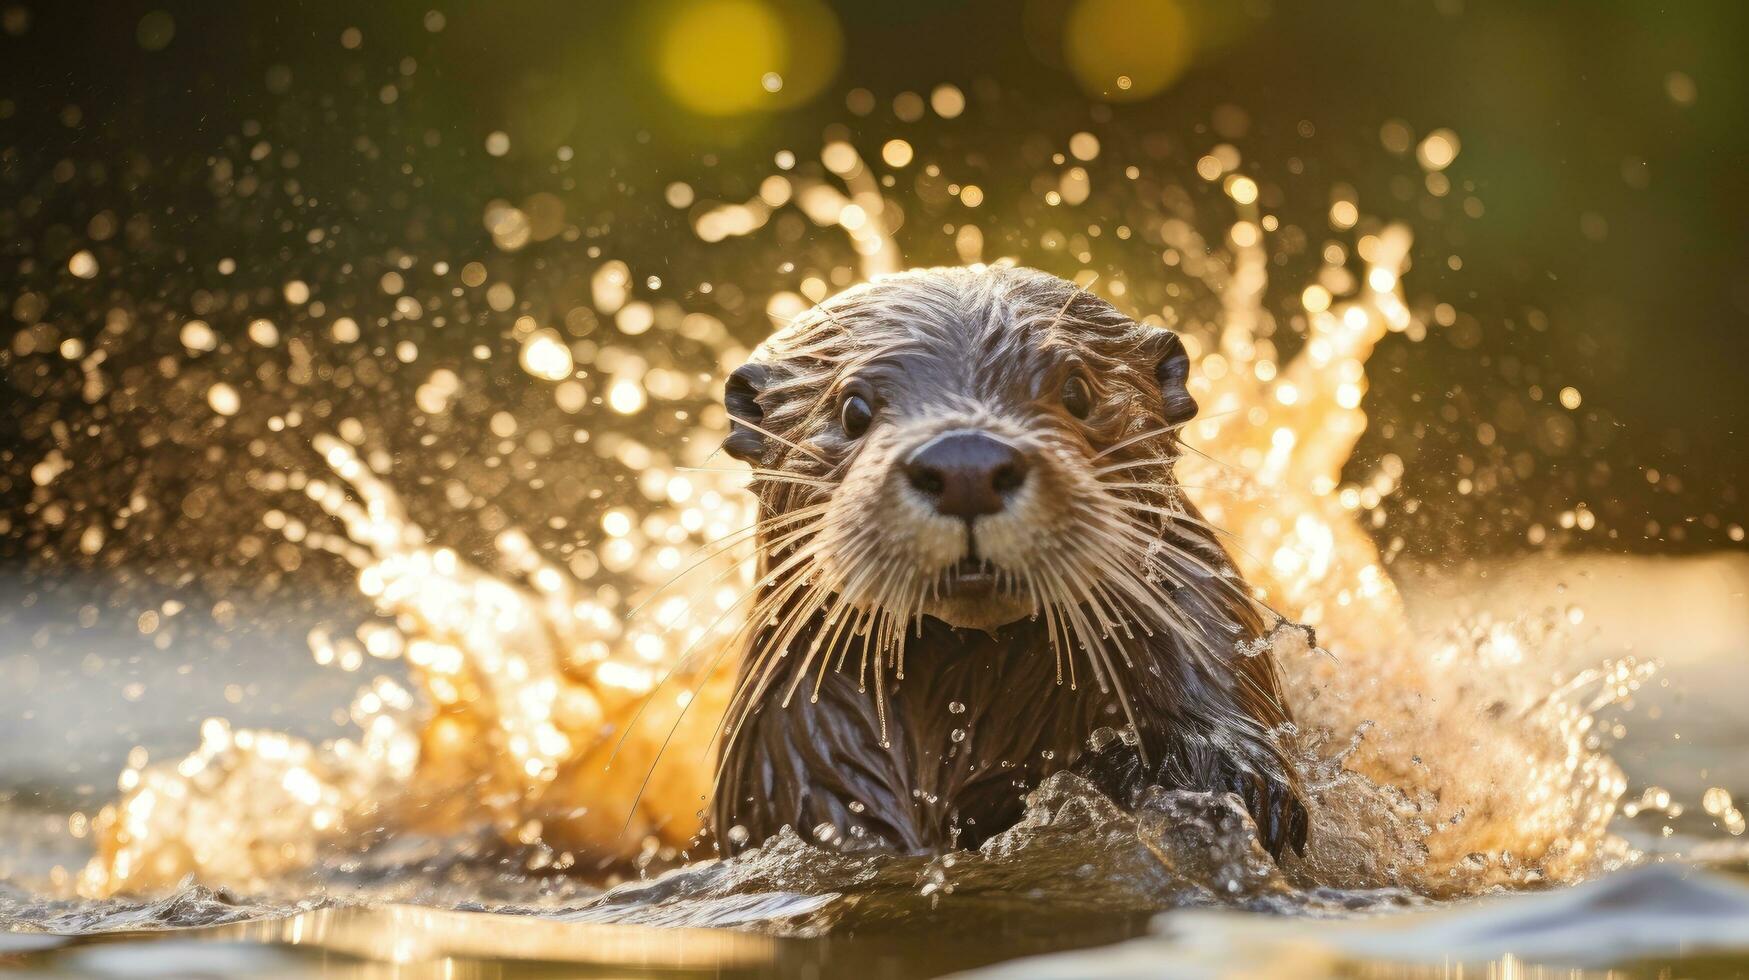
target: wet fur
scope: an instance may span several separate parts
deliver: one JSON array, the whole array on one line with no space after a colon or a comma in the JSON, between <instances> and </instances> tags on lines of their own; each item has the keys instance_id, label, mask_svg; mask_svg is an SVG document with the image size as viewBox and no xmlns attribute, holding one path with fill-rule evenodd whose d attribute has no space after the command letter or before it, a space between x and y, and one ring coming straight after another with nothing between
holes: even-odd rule
<instances>
[{"instance_id":1,"label":"wet fur","mask_svg":"<svg viewBox=\"0 0 1749 980\"><path fill-rule=\"evenodd\" d=\"M724 447L754 465L762 520L820 511L822 516L762 530L759 603L725 728L712 821L725 852L760 843L783 826L842 845L919 852L976 845L1019 819L1022 793L1059 769L1084 774L1119 802L1132 802L1148 785L1239 794L1272 854L1305 846L1306 820L1293 773L1274 736L1289 721L1270 656L1240 650L1268 627L1212 532L1172 484L1171 466L1180 448L1173 428L1196 411L1184 384L1189 362L1173 334L1135 322L1072 284L1030 269L931 269L882 279L834 298L767 342L727 385L726 401L736 425ZM979 523L976 540L1013 568L1003 595L977 603L931 594L934 570L963 553L973 531L921 515L888 474L907 449L934 432L956 427L995 432L1043 460L1025 506ZM1115 621L1105 645L1107 676L1065 624L1066 608L1048 616L1019 579L1029 555L1054 554L1066 576L1121 578L1074 611ZM886 425L852 440L837 427L837 404L852 383L881 398ZM1051 392L1072 371L1087 371L1097 387L1098 408L1083 421L1052 407ZM1121 549L1090 549L1084 538L1121 520ZM883 602L903 621L876 625Z\"/></svg>"}]
</instances>

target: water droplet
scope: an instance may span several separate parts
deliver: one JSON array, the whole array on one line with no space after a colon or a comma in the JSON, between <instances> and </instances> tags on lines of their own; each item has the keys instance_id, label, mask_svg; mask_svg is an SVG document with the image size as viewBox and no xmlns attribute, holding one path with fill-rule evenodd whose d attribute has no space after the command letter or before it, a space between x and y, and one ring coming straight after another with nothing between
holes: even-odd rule
<instances>
[{"instance_id":1,"label":"water droplet","mask_svg":"<svg viewBox=\"0 0 1749 980\"><path fill-rule=\"evenodd\" d=\"M217 337L208 324L201 320L191 320L184 324L180 332L179 338L184 347L194 352L210 352L217 347Z\"/></svg>"},{"instance_id":2,"label":"water droplet","mask_svg":"<svg viewBox=\"0 0 1749 980\"><path fill-rule=\"evenodd\" d=\"M731 827L728 831L726 836L731 843L737 846L743 845L747 843L750 837L750 831L744 826L738 824Z\"/></svg>"},{"instance_id":3,"label":"water droplet","mask_svg":"<svg viewBox=\"0 0 1749 980\"><path fill-rule=\"evenodd\" d=\"M951 713L956 715L964 713L966 709L966 705L958 700L949 702L948 708Z\"/></svg>"},{"instance_id":4,"label":"water droplet","mask_svg":"<svg viewBox=\"0 0 1749 980\"><path fill-rule=\"evenodd\" d=\"M574 367L573 356L568 346L556 331L547 329L533 331L524 342L521 350L520 363L524 370L532 376L550 381L560 381L570 376Z\"/></svg>"},{"instance_id":5,"label":"water droplet","mask_svg":"<svg viewBox=\"0 0 1749 980\"><path fill-rule=\"evenodd\" d=\"M240 407L240 397L236 389L226 383L220 382L209 387L207 398L210 407L217 413L224 416L235 415Z\"/></svg>"},{"instance_id":6,"label":"water droplet","mask_svg":"<svg viewBox=\"0 0 1749 980\"><path fill-rule=\"evenodd\" d=\"M72 256L68 263L68 269L75 276L82 279L92 279L98 274L99 268L96 258L90 250L81 250Z\"/></svg>"}]
</instances>

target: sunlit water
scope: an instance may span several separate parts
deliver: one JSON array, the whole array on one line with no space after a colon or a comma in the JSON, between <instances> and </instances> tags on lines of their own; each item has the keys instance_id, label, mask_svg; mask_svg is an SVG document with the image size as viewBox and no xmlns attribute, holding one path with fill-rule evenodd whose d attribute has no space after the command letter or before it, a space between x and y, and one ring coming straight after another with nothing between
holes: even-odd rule
<instances>
[{"instance_id":1,"label":"sunlit water","mask_svg":"<svg viewBox=\"0 0 1749 980\"><path fill-rule=\"evenodd\" d=\"M126 603L66 610L84 626L125 614L164 656L257 642L238 620L298 622L316 665L358 680L333 739L206 719L188 755L128 754L102 807L4 807L0 924L14 931L78 934L294 919L204 938L317 944L366 961L458 957L568 960L611 940L645 965L691 950L710 969L888 954L901 970L938 970L1140 935L1159 911L1192 907L1314 917L1422 909L1500 891L1567 885L1677 852L1734 868L1745 819L1724 779L1744 776L1700 751L1671 760L1664 781L1698 788L1688 796L1628 780L1613 754L1671 639L1740 657L1743 564L1727 562L1683 585L1689 567L1634 565L1610 581L1700 595L1695 615L1618 643L1633 617L1583 602L1594 567L1558 558L1511 602L1427 602L1413 617L1375 541L1405 464L1393 456L1352 472L1374 346L1416 342L1454 321L1441 297L1415 295L1411 228L1369 219L1350 193L1337 192L1323 228L1288 227L1234 146L1205 138L1188 159L1131 159L1078 131L1038 155L1029 202L1006 215L977 210L986 192L935 168L866 161L841 135L778 154L769 171L722 181L755 193L715 204L707 187L660 186L688 254L739 250L715 282L677 267L635 269L552 192L478 202L486 240L456 253L402 242L348 256L340 218L288 227L312 256L281 278L212 258L166 295L141 281L186 244L93 203L81 246L55 267L25 262L12 301L11 383L59 411L30 418L32 503L7 523L36 541L45 566L70 563L126 583ZM1051 260L1128 311L1185 332L1201 414L1178 474L1269 603L1299 625L1275 633L1314 817L1309 853L1274 864L1237 803L1205 794L1159 792L1128 812L1064 775L1034 791L1024 822L977 851L926 859L840 855L791 833L736 861L716 862L698 824L745 599L751 506L732 463L713 453L723 429L719 379L767 331L840 287L906 266L898 229L952 213L946 232L958 261ZM245 228L279 202L311 207L272 135L256 127L196 172L136 178L207 181L220 203L220 228ZM468 945L472 921L400 905L533 915L554 931ZM1741 916L1749 903L1727 883L1659 879L1679 900ZM804 946L688 933L566 932L592 925L735 927ZM7 956L81 969L88 948L17 939ZM1182 955L1229 956L1261 944L1239 924L1223 924ZM1417 155L1431 191L1458 150L1454 134L1430 133ZM1271 283L1273 255L1312 244L1304 281ZM1414 594L1483 593L1484 573L1446 573ZM215 631L182 635L190 586L204 590ZM122 697L179 713L174 686L139 683ZM1330 941L1329 957L1394 957L1387 945ZM1582 898L1549 914L1562 929L1597 918ZM1099 238L1136 242L1130 258L1092 260ZM75 171L48 194L103 196ZM1024 224L1026 236L1003 235L966 217ZM1123 971L1118 960L1079 962L1073 972ZM8 669L41 672L41 645ZM405 947L378 948L358 935L401 935ZM1629 945L1620 958L1672 952ZM1512 951L1479 941L1481 960ZM1743 944L1723 926L1707 941Z\"/></svg>"}]
</instances>

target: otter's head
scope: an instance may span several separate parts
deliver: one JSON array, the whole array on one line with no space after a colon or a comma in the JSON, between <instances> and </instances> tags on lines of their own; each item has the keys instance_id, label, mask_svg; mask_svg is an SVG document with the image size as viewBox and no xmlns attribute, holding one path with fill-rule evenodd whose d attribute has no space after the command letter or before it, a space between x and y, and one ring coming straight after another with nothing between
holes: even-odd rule
<instances>
[{"instance_id":1,"label":"otter's head","mask_svg":"<svg viewBox=\"0 0 1749 980\"><path fill-rule=\"evenodd\" d=\"M858 613L885 612L901 623L922 613L958 627L989 630L1056 609L1089 606L1118 619L1148 605L1147 569L1162 518L1176 506L1169 484L1177 430L1197 409L1186 388L1188 358L1176 335L1140 324L1070 282L1030 269L930 269L886 277L837 295L769 339L728 381L725 400L734 425L724 449L755 467L767 566L806 572L816 595L830 594Z\"/></svg>"}]
</instances>

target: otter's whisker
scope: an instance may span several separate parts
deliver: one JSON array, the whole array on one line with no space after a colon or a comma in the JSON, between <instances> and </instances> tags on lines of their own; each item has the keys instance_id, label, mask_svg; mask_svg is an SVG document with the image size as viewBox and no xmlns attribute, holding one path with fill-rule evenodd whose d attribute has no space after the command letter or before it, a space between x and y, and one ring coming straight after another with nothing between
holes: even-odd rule
<instances>
[{"instance_id":1,"label":"otter's whisker","mask_svg":"<svg viewBox=\"0 0 1749 980\"><path fill-rule=\"evenodd\" d=\"M779 527L820 516L826 512L828 505L822 504L803 508L742 529L701 547L686 557L691 558L707 547L722 546L698 559L662 584L626 613L625 619L629 621L663 593L692 572L750 539L756 540L759 534L769 532ZM771 543L759 545L765 550L775 552L786 543L815 530L815 526L811 525L800 530L791 530ZM701 586L698 592L702 593L726 576L739 569L741 562L737 561Z\"/></svg>"},{"instance_id":2,"label":"otter's whisker","mask_svg":"<svg viewBox=\"0 0 1749 980\"><path fill-rule=\"evenodd\" d=\"M1222 535L1230 539L1235 547L1244 555L1260 565L1265 564L1254 554L1238 544L1239 537L1235 532L1195 517L1186 512L1113 496L1112 500L1122 509L1160 516L1172 521L1180 522Z\"/></svg>"},{"instance_id":3,"label":"otter's whisker","mask_svg":"<svg viewBox=\"0 0 1749 980\"><path fill-rule=\"evenodd\" d=\"M699 645L709 638L729 615L749 598L756 595L767 585L811 557L806 549L798 549L797 553L743 591L720 612L718 616L683 649L651 690L645 695L624 727L604 766L610 769L618 754L648 706L673 677L685 669ZM727 640L702 676L707 678L725 653L734 647L739 637L757 623L762 614L762 603L756 603L741 627ZM692 703L690 699L674 722L676 729ZM660 761L660 749L655 760Z\"/></svg>"},{"instance_id":4,"label":"otter's whisker","mask_svg":"<svg viewBox=\"0 0 1749 980\"><path fill-rule=\"evenodd\" d=\"M743 624L719 649L700 676L707 678L713 674L724 657L734 648L741 635L760 629L763 622L809 580L807 564L815 558L821 547L817 541L798 546L793 553L737 597L723 612L713 624L692 641L677 660L676 668L688 662L699 644L709 637L717 624L750 596L766 592L749 611Z\"/></svg>"},{"instance_id":5,"label":"otter's whisker","mask_svg":"<svg viewBox=\"0 0 1749 980\"><path fill-rule=\"evenodd\" d=\"M1108 617L1105 605L1097 600L1094 586L1084 583L1079 583L1084 605L1092 614L1099 627L1098 635L1102 639L1113 635L1116 631L1115 612L1112 617Z\"/></svg>"},{"instance_id":6,"label":"otter's whisker","mask_svg":"<svg viewBox=\"0 0 1749 980\"><path fill-rule=\"evenodd\" d=\"M1157 611L1165 625L1182 638L1199 644L1207 642L1200 631L1193 633L1187 623L1199 621L1184 612L1177 603L1136 581L1129 575L1113 577L1113 583ZM1141 549L1158 543L1127 522L1120 520L1114 524L1103 522L1091 535L1109 541L1126 540ZM1156 566L1176 588L1186 588L1211 605L1216 605L1198 581L1171 568ZM1224 585L1225 579L1194 556L1180 549L1175 549L1165 553L1197 564Z\"/></svg>"},{"instance_id":7,"label":"otter's whisker","mask_svg":"<svg viewBox=\"0 0 1749 980\"><path fill-rule=\"evenodd\" d=\"M1190 452L1208 462L1237 474L1246 474L1246 471L1235 465L1215 457L1202 450L1188 444L1181 444L1183 449Z\"/></svg>"},{"instance_id":8,"label":"otter's whisker","mask_svg":"<svg viewBox=\"0 0 1749 980\"><path fill-rule=\"evenodd\" d=\"M867 679L871 650L871 644L880 629L884 611L877 607L871 607L871 620L866 631L862 635L863 642L860 652L858 672L858 694L867 693Z\"/></svg>"},{"instance_id":9,"label":"otter's whisker","mask_svg":"<svg viewBox=\"0 0 1749 980\"><path fill-rule=\"evenodd\" d=\"M638 790L630 802L625 823L622 827L622 832L629 827L639 804L674 737L691 708L698 701L696 688L692 697L687 700L664 736L641 782ZM702 676L705 680L713 673L724 655L737 644L741 635L751 629L768 614L769 603L761 601L749 614L747 619L734 635L727 640ZM627 724L607 763L609 767L623 744L627 735L635 726L636 722L660 688L661 683L642 700L632 718ZM806 579L805 574L798 573L787 582L781 595L786 596L792 593L795 587ZM663 679L662 684L675 672L671 669ZM708 629L692 645L709 635ZM731 696L730 708L732 712L735 701ZM724 745L724 756L726 760L728 746ZM725 609L724 616L730 611ZM684 656L679 663L684 663ZM722 775L719 769L718 778Z\"/></svg>"},{"instance_id":10,"label":"otter's whisker","mask_svg":"<svg viewBox=\"0 0 1749 980\"><path fill-rule=\"evenodd\" d=\"M839 628L835 631L827 650L827 655L822 657L809 700L814 703L818 702L820 691L831 664L831 653L833 649L839 649L839 669L841 670L844 656L850 644L858 633L868 614L866 610L851 607ZM842 647L838 646L840 637L845 641Z\"/></svg>"},{"instance_id":11,"label":"otter's whisker","mask_svg":"<svg viewBox=\"0 0 1749 980\"><path fill-rule=\"evenodd\" d=\"M1062 683L1063 661L1066 657L1069 670L1069 687L1072 692L1078 690L1074 660L1074 650L1060 612L1061 606L1067 599L1050 579L1046 579L1045 584L1049 591L1051 600L1045 607L1047 626L1047 634L1051 639L1054 654L1057 658L1056 670L1058 683ZM1056 638L1060 634L1064 642L1059 646Z\"/></svg>"},{"instance_id":12,"label":"otter's whisker","mask_svg":"<svg viewBox=\"0 0 1749 980\"><path fill-rule=\"evenodd\" d=\"M887 729L887 707L885 697L884 669L881 662L882 656L886 649L887 638L883 634L883 640L875 655L874 672L874 692L879 734L878 741L882 748L890 747ZM883 610L882 624L884 634L890 629L889 623L895 618L890 611Z\"/></svg>"},{"instance_id":13,"label":"otter's whisker","mask_svg":"<svg viewBox=\"0 0 1749 980\"><path fill-rule=\"evenodd\" d=\"M832 464L817 454L790 440L778 435L736 415L733 419L733 425L744 426L758 433L789 447L823 465L831 468Z\"/></svg>"},{"instance_id":14,"label":"otter's whisker","mask_svg":"<svg viewBox=\"0 0 1749 980\"><path fill-rule=\"evenodd\" d=\"M902 670L902 659L907 640L911 633L913 621L912 610L921 600L922 588L920 583L913 583L916 588L906 590L896 596L889 606L893 614L893 625L887 652L889 665L894 669L896 679ZM913 592L918 598L913 602Z\"/></svg>"},{"instance_id":15,"label":"otter's whisker","mask_svg":"<svg viewBox=\"0 0 1749 980\"><path fill-rule=\"evenodd\" d=\"M824 649L823 661L830 661L830 643L849 616L845 614L848 606L841 593L831 596L832 604L826 609L822 620L801 661L794 670L794 677L780 704L781 708L788 708L797 690L808 674L816 656L820 656Z\"/></svg>"},{"instance_id":16,"label":"otter's whisker","mask_svg":"<svg viewBox=\"0 0 1749 980\"><path fill-rule=\"evenodd\" d=\"M1078 605L1070 604L1067 609L1076 625L1076 631L1093 667L1102 693L1114 694L1132 730L1137 736L1136 749L1144 767L1149 765L1147 751L1141 740L1142 731L1136 716L1132 700L1106 647L1105 637L1099 637L1099 643L1091 643L1091 630L1085 618L1078 611ZM1110 636L1111 642L1118 645L1125 663L1134 669L1128 652L1114 636ZM1096 608L1091 590L1085 590L1089 606ZM1053 575L1057 566L1053 563Z\"/></svg>"},{"instance_id":17,"label":"otter's whisker","mask_svg":"<svg viewBox=\"0 0 1749 980\"><path fill-rule=\"evenodd\" d=\"M1106 651L1107 644L1116 642L1116 624L1117 616L1115 610L1108 610L1093 588L1085 583L1080 583L1081 597L1075 608L1078 612L1083 609L1093 613L1093 621L1086 620L1085 613L1080 614L1087 628L1088 639L1097 642L1089 647L1089 658L1091 663L1096 655L1102 691L1106 691L1108 685L1116 681L1115 672ZM1098 625L1097 633L1092 629L1095 620Z\"/></svg>"},{"instance_id":18,"label":"otter's whisker","mask_svg":"<svg viewBox=\"0 0 1749 980\"><path fill-rule=\"evenodd\" d=\"M854 583L846 588L852 601L860 608L867 611L866 622L859 620L859 631L852 635L868 635L862 631L871 628L875 611L879 609L881 589L877 587L871 596L862 594L870 578L882 569L886 569L886 578L890 578L897 572L897 563L877 561L875 556L882 544L878 536L861 535L854 538L840 549L840 563L861 569ZM839 652L837 670L841 672L849 651L849 642ZM862 689L863 679L859 676L859 693Z\"/></svg>"},{"instance_id":19,"label":"otter's whisker","mask_svg":"<svg viewBox=\"0 0 1749 980\"><path fill-rule=\"evenodd\" d=\"M695 695L684 704L659 747L640 785L629 806L625 825L622 828L622 834L636 814L636 809L659 765L688 711L699 700ZM741 633L752 627L766 614L764 603L759 603L749 615L748 620L724 646L703 676L708 678L723 655L728 650L733 648ZM645 698L626 727L626 732L629 733L636 721L655 694L655 689ZM806 577L799 574L792 581L801 581ZM622 733L620 744L623 745L625 733ZM616 755L620 746L616 745L614 752ZM613 762L610 755L609 766ZM734 702L731 698L731 710ZM727 754L725 745L725 759Z\"/></svg>"},{"instance_id":20,"label":"otter's whisker","mask_svg":"<svg viewBox=\"0 0 1749 980\"><path fill-rule=\"evenodd\" d=\"M1102 693L1109 693L1109 687L1098 662L1093 659L1090 648L1094 631L1080 610L1079 600L1073 598L1074 594L1072 589L1063 578L1060 568L1060 562L1054 560L1047 563L1044 571L1056 584L1060 594L1068 599L1061 608L1063 615L1074 627L1076 645L1088 651L1089 664L1093 669L1095 680ZM1072 678L1074 661L1072 655L1070 659Z\"/></svg>"},{"instance_id":21,"label":"otter's whisker","mask_svg":"<svg viewBox=\"0 0 1749 980\"><path fill-rule=\"evenodd\" d=\"M1216 549L1215 556L1206 558L1187 547L1174 547L1164 553L1176 559L1183 561L1202 573L1228 594L1247 604L1263 609L1270 616L1276 615L1243 585L1230 565L1230 559L1211 541L1209 547ZM1196 581L1186 577L1182 584L1189 585L1200 595L1206 596L1206 592ZM1247 549L1235 545L1238 551L1254 562L1261 564L1261 560ZM1219 564L1211 564L1211 559Z\"/></svg>"},{"instance_id":22,"label":"otter's whisker","mask_svg":"<svg viewBox=\"0 0 1749 980\"><path fill-rule=\"evenodd\" d=\"M822 664L821 677L823 681L826 664L830 663L832 648L837 643L837 637L851 617L843 614L844 610L853 608L851 599L881 567L868 561L859 563L853 558L849 563L859 571L847 582L840 582L835 589L836 601L828 618L828 625L836 624L826 644L825 652L821 659ZM809 659L798 669L796 678L784 702L786 708L796 688L805 676L815 648L809 650ZM818 688L817 684L814 692L817 696Z\"/></svg>"},{"instance_id":23,"label":"otter's whisker","mask_svg":"<svg viewBox=\"0 0 1749 980\"><path fill-rule=\"evenodd\" d=\"M749 476L753 478L753 483L762 482L789 483L820 488L834 488L839 485L838 481L822 478L808 477L784 472L754 468L736 469L680 466L675 468L675 472L698 473Z\"/></svg>"},{"instance_id":24,"label":"otter's whisker","mask_svg":"<svg viewBox=\"0 0 1749 980\"><path fill-rule=\"evenodd\" d=\"M1169 497L1176 497L1180 491L1197 490L1210 492L1240 494L1248 491L1235 487L1204 484L1200 485L1162 482L1143 483L1133 482L1111 482L1099 481L1102 488L1109 490L1137 490L1156 493Z\"/></svg>"},{"instance_id":25,"label":"otter's whisker","mask_svg":"<svg viewBox=\"0 0 1749 980\"><path fill-rule=\"evenodd\" d=\"M1093 455L1089 461L1095 461L1130 445L1182 429L1194 422L1205 422L1237 414L1241 409L1230 409L1222 412L1205 414L1150 430L1125 439ZM1175 456L1158 457L1169 461L1175 459ZM1179 443L1182 448L1192 448Z\"/></svg>"},{"instance_id":26,"label":"otter's whisker","mask_svg":"<svg viewBox=\"0 0 1749 980\"><path fill-rule=\"evenodd\" d=\"M1177 462L1177 456L1165 456L1161 457L1150 457L1131 460L1103 467L1096 468L1090 471L1095 478L1101 478L1109 474L1129 469L1152 466L1170 467Z\"/></svg>"},{"instance_id":27,"label":"otter's whisker","mask_svg":"<svg viewBox=\"0 0 1749 980\"><path fill-rule=\"evenodd\" d=\"M785 609L785 618L771 628L759 651L750 659L748 671L743 674L743 681L757 673L757 679L751 686L744 682L731 700L732 723L726 718L721 735L725 740L722 766L727 764L728 751L747 719L769 687L779 662L787 656L789 643L817 612L829 593L826 583L816 580L802 588L800 597Z\"/></svg>"},{"instance_id":28,"label":"otter's whisker","mask_svg":"<svg viewBox=\"0 0 1749 980\"><path fill-rule=\"evenodd\" d=\"M1052 650L1054 662L1055 683L1060 687L1063 682L1063 673L1062 652L1056 641L1053 623L1054 613L1040 593L1036 578L1029 570L1020 575L1031 598L1034 620L1043 614L1046 620L1046 636Z\"/></svg>"},{"instance_id":29,"label":"otter's whisker","mask_svg":"<svg viewBox=\"0 0 1749 980\"><path fill-rule=\"evenodd\" d=\"M888 571L879 581L871 599L874 606L887 612L888 616L883 618L876 656L876 666L879 670L881 656L886 656L897 635L900 650L903 646L904 624L909 614L910 602L899 603L902 581L909 573L901 561L887 561ZM899 679L903 679L903 668L902 655L894 654L893 661Z\"/></svg>"},{"instance_id":30,"label":"otter's whisker","mask_svg":"<svg viewBox=\"0 0 1749 980\"><path fill-rule=\"evenodd\" d=\"M1099 518L1089 517L1086 541L1076 541L1070 546L1086 561L1099 563L1105 554L1134 553L1145 556L1148 540L1138 534L1131 535ZM1105 565L1109 577L1123 588L1126 593L1152 610L1163 627L1181 635L1185 632L1180 615L1170 600L1154 591L1132 583L1129 576L1117 574L1124 570L1106 560ZM1092 542L1100 542L1103 547L1095 549Z\"/></svg>"},{"instance_id":31,"label":"otter's whisker","mask_svg":"<svg viewBox=\"0 0 1749 980\"><path fill-rule=\"evenodd\" d=\"M1142 432L1124 439L1096 453L1089 457L1089 462L1093 462L1136 443L1162 436L1183 428L1190 420L1173 423Z\"/></svg>"},{"instance_id":32,"label":"otter's whisker","mask_svg":"<svg viewBox=\"0 0 1749 980\"><path fill-rule=\"evenodd\" d=\"M1150 765L1146 746L1143 740L1143 730L1138 720L1131 697L1122 682L1121 677L1111 662L1109 655L1102 650L1100 655L1106 660L1106 668L1112 675L1116 698L1129 726L1136 738L1135 749L1144 768Z\"/></svg>"},{"instance_id":33,"label":"otter's whisker","mask_svg":"<svg viewBox=\"0 0 1749 980\"><path fill-rule=\"evenodd\" d=\"M1131 603L1129 599L1120 592L1113 592L1105 581L1096 581L1091 588L1091 594L1099 598L1102 604L1106 605L1112 613L1112 617L1127 639L1133 640L1136 636L1132 623L1140 626L1151 635L1147 628L1145 619ZM1133 666L1128 660L1127 649L1120 644L1120 651L1124 655L1126 666ZM1124 616L1122 611L1126 611L1132 615Z\"/></svg>"}]
</instances>

